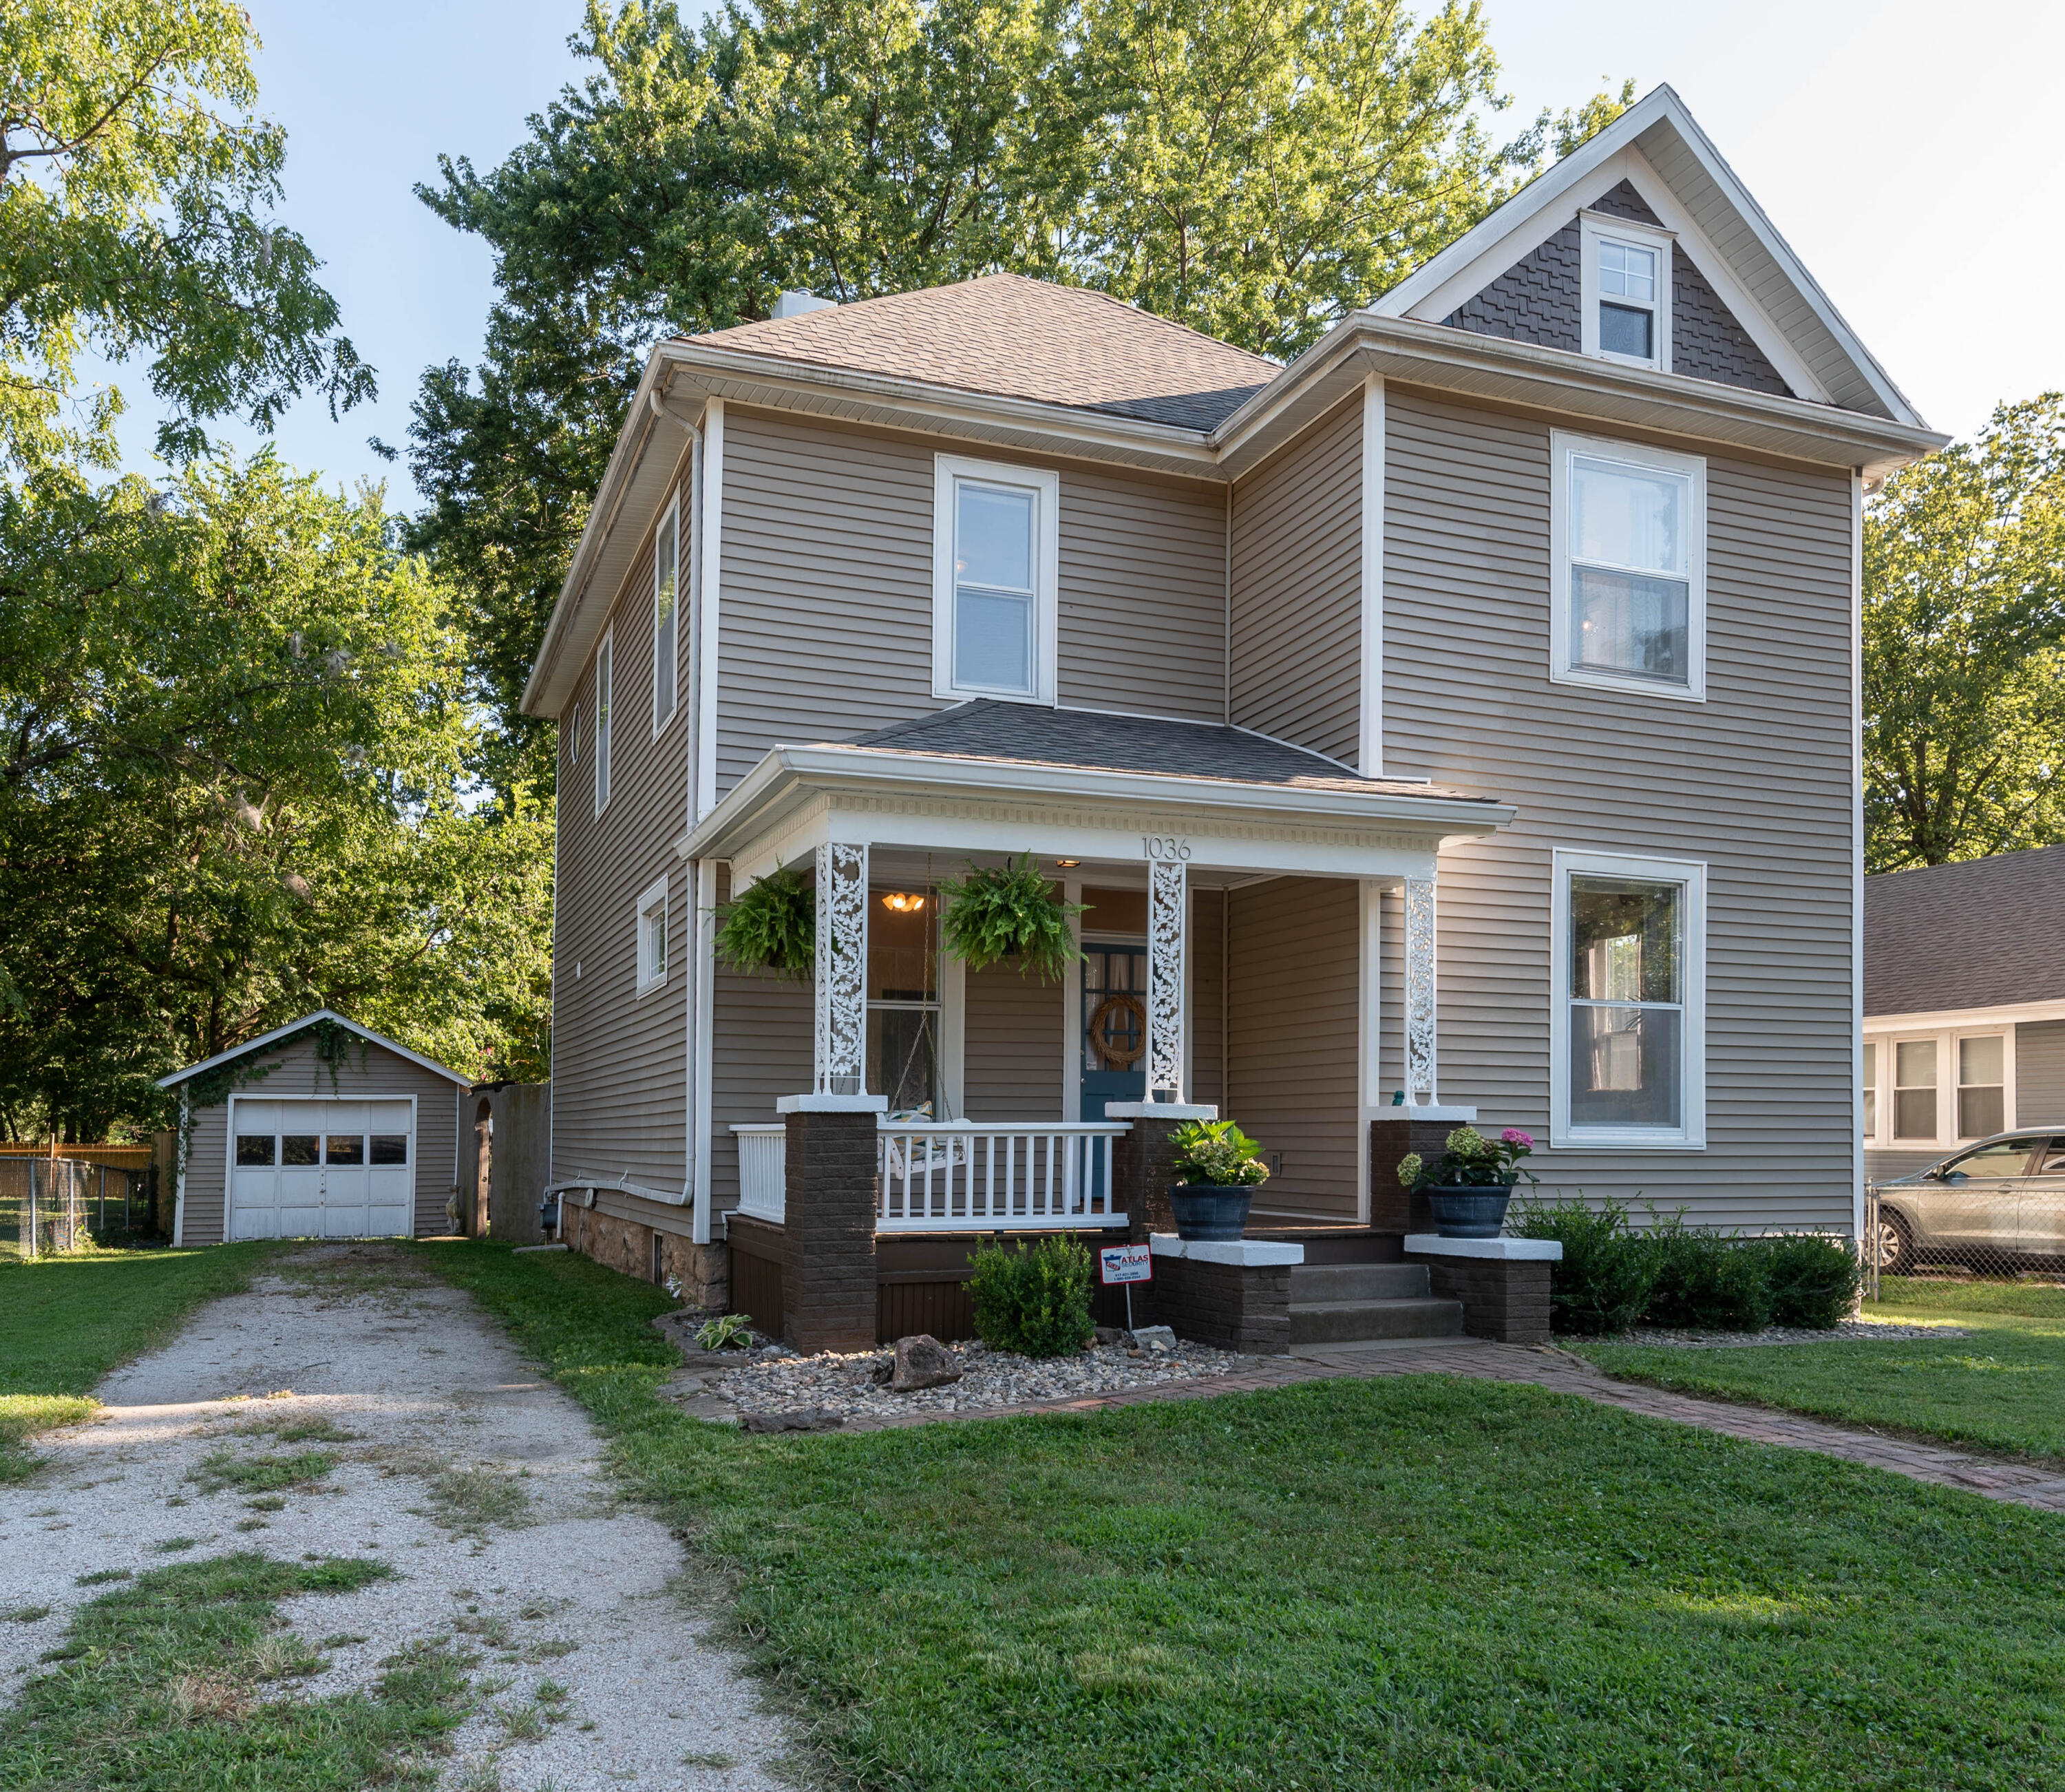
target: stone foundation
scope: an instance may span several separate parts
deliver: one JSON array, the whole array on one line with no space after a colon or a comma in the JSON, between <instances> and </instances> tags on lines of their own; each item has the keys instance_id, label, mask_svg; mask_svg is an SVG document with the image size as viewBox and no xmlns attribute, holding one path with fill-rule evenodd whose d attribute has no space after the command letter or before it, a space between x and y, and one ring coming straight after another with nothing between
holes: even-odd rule
<instances>
[{"instance_id":1,"label":"stone foundation","mask_svg":"<svg viewBox=\"0 0 2065 1792\"><path fill-rule=\"evenodd\" d=\"M663 1283L671 1276L680 1282L684 1305L705 1310L727 1309L729 1299L728 1252L723 1245L697 1246L690 1238L562 1200L560 1236L571 1248L616 1271L639 1280Z\"/></svg>"}]
</instances>

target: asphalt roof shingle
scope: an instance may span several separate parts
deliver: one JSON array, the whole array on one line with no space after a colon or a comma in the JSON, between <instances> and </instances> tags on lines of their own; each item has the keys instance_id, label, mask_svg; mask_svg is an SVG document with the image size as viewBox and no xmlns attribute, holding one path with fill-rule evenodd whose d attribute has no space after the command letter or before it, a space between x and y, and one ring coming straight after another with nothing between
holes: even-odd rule
<instances>
[{"instance_id":1,"label":"asphalt roof shingle","mask_svg":"<svg viewBox=\"0 0 2065 1792\"><path fill-rule=\"evenodd\" d=\"M1194 779L1211 779L1257 785L1492 802L1477 793L1413 782L1364 778L1323 755L1236 727L977 698L837 744L869 750Z\"/></svg>"},{"instance_id":2,"label":"asphalt roof shingle","mask_svg":"<svg viewBox=\"0 0 2065 1792\"><path fill-rule=\"evenodd\" d=\"M1926 1013L2065 999L2065 845L1869 877L1865 881L1865 1012L1869 1015Z\"/></svg>"},{"instance_id":3,"label":"asphalt roof shingle","mask_svg":"<svg viewBox=\"0 0 2065 1792\"><path fill-rule=\"evenodd\" d=\"M1204 431L1214 427L1281 370L1275 363L1093 290L1000 273L956 284L853 302L788 318L750 323L685 339L695 343L777 358L1110 414Z\"/></svg>"}]
</instances>

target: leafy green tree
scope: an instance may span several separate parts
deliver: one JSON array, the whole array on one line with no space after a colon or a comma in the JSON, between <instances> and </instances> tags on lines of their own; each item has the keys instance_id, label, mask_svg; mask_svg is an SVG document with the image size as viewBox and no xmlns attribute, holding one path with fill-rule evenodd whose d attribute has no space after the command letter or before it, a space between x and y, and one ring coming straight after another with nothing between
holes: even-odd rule
<instances>
[{"instance_id":1,"label":"leafy green tree","mask_svg":"<svg viewBox=\"0 0 2065 1792\"><path fill-rule=\"evenodd\" d=\"M285 138L278 125L249 116L257 95L250 62L257 41L247 14L231 0L10 0L0 7L0 466L26 471L79 455L111 466L119 390L75 398L75 360L89 345L115 360L147 357L151 386L166 410L158 447L170 459L191 459L205 447L202 421L234 413L262 431L304 390L324 393L335 412L373 394L373 375L337 329L337 306L314 277L318 264L303 241L269 215L280 196Z\"/></svg>"},{"instance_id":2,"label":"leafy green tree","mask_svg":"<svg viewBox=\"0 0 2065 1792\"><path fill-rule=\"evenodd\" d=\"M328 1003L468 1071L536 1075L547 1051L552 820L519 789L502 806L471 803L466 767L475 730L447 598L418 560L398 554L378 493L327 494L262 453L248 463L203 461L158 494L133 477L99 489L61 468L0 491L0 1118L94 1135L118 1117L148 1118L160 1104L150 1079Z\"/></svg>"},{"instance_id":3,"label":"leafy green tree","mask_svg":"<svg viewBox=\"0 0 2065 1792\"><path fill-rule=\"evenodd\" d=\"M515 713L523 682L651 340L766 317L784 288L853 301L1003 269L1096 285L1267 354L1290 354L1483 215L1543 159L1615 116L1626 91L1493 144L1478 119L1502 104L1481 8L1453 2L1419 26L1392 0L763 0L689 30L670 4L590 2L576 47L596 71L531 120L531 138L492 171L448 160L440 187L418 191L442 217L491 244L501 291L477 373L454 361L426 374L411 431L414 478L430 502L413 535L466 597L475 675L499 718L493 776L551 779L541 732Z\"/></svg>"},{"instance_id":4,"label":"leafy green tree","mask_svg":"<svg viewBox=\"0 0 2065 1792\"><path fill-rule=\"evenodd\" d=\"M1875 872L1941 864L2065 840L2065 395L2054 393L1998 408L1974 442L1958 444L1891 477L1867 510L1864 560L1865 769L1868 867Z\"/></svg>"}]
</instances>

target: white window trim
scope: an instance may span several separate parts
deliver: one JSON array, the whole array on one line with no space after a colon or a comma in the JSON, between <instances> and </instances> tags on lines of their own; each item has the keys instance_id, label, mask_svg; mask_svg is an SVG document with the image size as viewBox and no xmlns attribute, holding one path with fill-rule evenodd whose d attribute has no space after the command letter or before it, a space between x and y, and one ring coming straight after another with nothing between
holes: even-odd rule
<instances>
[{"instance_id":1,"label":"white window trim","mask_svg":"<svg viewBox=\"0 0 2065 1792\"><path fill-rule=\"evenodd\" d=\"M1058 473L1053 470L940 454L935 456L934 571L932 686L934 696L952 701L984 698L1053 706L1057 702L1058 537ZM1037 493L1036 550L1035 689L1030 694L959 685L954 680L954 566L955 486L962 479L1030 489Z\"/></svg>"},{"instance_id":2,"label":"white window trim","mask_svg":"<svg viewBox=\"0 0 2065 1792\"><path fill-rule=\"evenodd\" d=\"M681 552L679 491L669 497L656 525L652 614L653 655L652 706L652 738L657 740L683 709L681 665L682 617L685 586ZM660 713L659 569L658 541L662 532L669 530L673 532L675 579L675 628L673 702L665 715Z\"/></svg>"},{"instance_id":3,"label":"white window trim","mask_svg":"<svg viewBox=\"0 0 2065 1792\"><path fill-rule=\"evenodd\" d=\"M1663 372L1671 371L1672 263L1675 234L1667 230L1584 209L1579 214L1582 245L1581 262L1582 344L1584 354L1621 365L1650 368ZM1651 250L1657 255L1658 270L1654 358L1647 359L1604 351L1599 346L1598 306L1603 295L1599 289L1598 248L1601 241L1612 241Z\"/></svg>"},{"instance_id":4,"label":"white window trim","mask_svg":"<svg viewBox=\"0 0 2065 1792\"><path fill-rule=\"evenodd\" d=\"M598 817L606 810L612 792L609 762L612 755L608 742L613 739L614 723L613 686L613 628L605 629L595 660L594 685L596 717L592 754L593 773L593 813ZM606 731L604 719L606 713L611 717Z\"/></svg>"},{"instance_id":5,"label":"white window trim","mask_svg":"<svg viewBox=\"0 0 2065 1792\"><path fill-rule=\"evenodd\" d=\"M1877 1068L1877 1129L1863 1141L1870 1150L1947 1153L1974 1142L1957 1131L1958 1042L1974 1037L2003 1038L2003 1131L2015 1131L2020 1126L2017 1110L2017 1025L2012 1021L1980 1021L1944 1027L1906 1027L1866 1030L1865 1040L1880 1045ZM1927 1040L1937 1043L1936 1130L1933 1139L1896 1137L1894 1131L1895 1057L1898 1044Z\"/></svg>"},{"instance_id":6,"label":"white window trim","mask_svg":"<svg viewBox=\"0 0 2065 1792\"><path fill-rule=\"evenodd\" d=\"M657 970L654 970L648 949L647 920L657 908L662 930L662 940L670 945L669 888L669 877L664 873L640 895L634 912L634 933L636 956L636 994L641 997L666 984L671 972L672 952L663 947L667 954Z\"/></svg>"},{"instance_id":7,"label":"white window trim","mask_svg":"<svg viewBox=\"0 0 2065 1792\"><path fill-rule=\"evenodd\" d=\"M1706 460L1644 445L1554 431L1551 437L1550 682L1679 702L1706 702L1707 620L1706 591L1707 520ZM1632 467L1664 472L1690 480L1690 516L1687 520L1687 682L1682 687L1653 679L1573 665L1570 651L1570 474L1572 457L1578 455L1619 462Z\"/></svg>"},{"instance_id":8,"label":"white window trim","mask_svg":"<svg viewBox=\"0 0 2065 1792\"><path fill-rule=\"evenodd\" d=\"M1706 864L1699 862L1558 849L1552 853L1550 1143L1555 1149L1705 1150L1706 1138L1705 1031ZM1680 884L1684 889L1681 1128L1675 1131L1648 1128L1573 1127L1570 1120L1570 881L1573 872Z\"/></svg>"}]
</instances>

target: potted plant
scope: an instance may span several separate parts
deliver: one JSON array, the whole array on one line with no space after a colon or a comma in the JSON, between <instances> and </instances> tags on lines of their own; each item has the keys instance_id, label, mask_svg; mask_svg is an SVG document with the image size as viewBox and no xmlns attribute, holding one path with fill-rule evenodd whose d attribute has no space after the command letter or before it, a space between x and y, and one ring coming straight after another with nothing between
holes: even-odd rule
<instances>
[{"instance_id":1,"label":"potted plant","mask_svg":"<svg viewBox=\"0 0 2065 1792\"><path fill-rule=\"evenodd\" d=\"M1493 1142L1467 1125L1449 1133L1443 1155L1429 1165L1416 1153L1408 1153L1396 1167L1400 1183L1427 1196L1437 1233L1449 1238L1490 1238L1500 1235L1515 1184L1522 1174L1536 1181L1531 1172L1520 1168L1520 1160L1531 1153L1532 1137L1517 1128L1508 1128Z\"/></svg>"},{"instance_id":2,"label":"potted plant","mask_svg":"<svg viewBox=\"0 0 2065 1792\"><path fill-rule=\"evenodd\" d=\"M1187 1122L1170 1135L1175 1154L1170 1167L1176 1181L1168 1190L1179 1237L1196 1240L1231 1240L1241 1238L1252 1201L1254 1188L1267 1179L1269 1173L1258 1145L1231 1120Z\"/></svg>"},{"instance_id":3,"label":"potted plant","mask_svg":"<svg viewBox=\"0 0 2065 1792\"><path fill-rule=\"evenodd\" d=\"M1070 926L1071 918L1085 912L1081 904L1069 905L1057 897L1030 853L996 867L969 866L968 876L940 886L946 904L941 927L945 949L977 972L1003 960L1016 959L1020 975L1036 973L1042 981L1065 980L1081 958Z\"/></svg>"}]
</instances>

